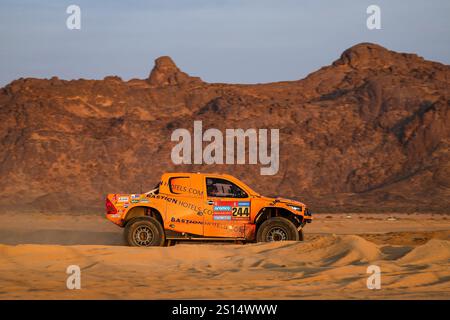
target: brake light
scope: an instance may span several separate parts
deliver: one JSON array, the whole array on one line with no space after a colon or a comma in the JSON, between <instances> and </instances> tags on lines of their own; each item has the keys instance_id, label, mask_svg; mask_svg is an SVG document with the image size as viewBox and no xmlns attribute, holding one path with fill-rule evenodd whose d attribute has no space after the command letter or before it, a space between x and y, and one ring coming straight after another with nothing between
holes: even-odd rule
<instances>
[{"instance_id":1,"label":"brake light","mask_svg":"<svg viewBox=\"0 0 450 320\"><path fill-rule=\"evenodd\" d=\"M107 198L106 201L106 214L116 214L117 212L117 210L111 201Z\"/></svg>"}]
</instances>

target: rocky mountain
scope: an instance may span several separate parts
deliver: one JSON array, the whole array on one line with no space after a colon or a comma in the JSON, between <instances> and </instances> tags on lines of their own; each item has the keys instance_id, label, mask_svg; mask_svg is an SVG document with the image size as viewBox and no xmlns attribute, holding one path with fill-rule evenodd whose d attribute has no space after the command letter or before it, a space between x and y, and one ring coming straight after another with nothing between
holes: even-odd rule
<instances>
[{"instance_id":1,"label":"rocky mountain","mask_svg":"<svg viewBox=\"0 0 450 320\"><path fill-rule=\"evenodd\" d=\"M361 43L345 51L338 60L301 80L252 85L208 83L182 72L168 56L157 59L148 79L123 81L118 77L110 77L100 80L21 79L15 80L0 90L0 175L1 205L3 209L16 211L41 210L48 212L102 212L105 193L147 191L157 183L161 174L167 171L220 172L233 174L264 194L296 198L309 204L314 211L421 211L450 212L450 66L425 60L417 55L393 52L375 44ZM226 128L280 128L280 161L278 174L271 176L260 176L260 165L174 165L171 160L171 150L177 143L171 141L171 133L178 128L185 128L192 132L194 120L201 120L204 128L216 128L224 132Z\"/></svg>"}]
</instances>

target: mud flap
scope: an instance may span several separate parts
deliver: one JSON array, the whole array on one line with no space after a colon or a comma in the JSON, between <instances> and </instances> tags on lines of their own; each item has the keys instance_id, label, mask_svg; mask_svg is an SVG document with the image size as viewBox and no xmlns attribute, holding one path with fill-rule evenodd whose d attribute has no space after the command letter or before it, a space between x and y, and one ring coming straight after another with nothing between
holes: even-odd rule
<instances>
[{"instance_id":1,"label":"mud flap","mask_svg":"<svg viewBox=\"0 0 450 320\"><path fill-rule=\"evenodd\" d=\"M254 224L248 224L244 225L244 238L247 240L254 240L256 237L256 225Z\"/></svg>"}]
</instances>

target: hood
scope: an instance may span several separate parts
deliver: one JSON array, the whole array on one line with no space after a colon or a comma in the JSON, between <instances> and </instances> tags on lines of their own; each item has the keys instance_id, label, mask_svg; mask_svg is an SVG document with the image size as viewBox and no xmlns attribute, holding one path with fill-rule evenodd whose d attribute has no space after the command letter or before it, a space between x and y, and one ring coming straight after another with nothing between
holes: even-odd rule
<instances>
[{"instance_id":1,"label":"hood","mask_svg":"<svg viewBox=\"0 0 450 320\"><path fill-rule=\"evenodd\" d=\"M297 200L290 199L286 198L278 197L274 198L262 196L263 199L271 202L276 201L280 203L289 204L299 206L306 206L305 204Z\"/></svg>"}]
</instances>

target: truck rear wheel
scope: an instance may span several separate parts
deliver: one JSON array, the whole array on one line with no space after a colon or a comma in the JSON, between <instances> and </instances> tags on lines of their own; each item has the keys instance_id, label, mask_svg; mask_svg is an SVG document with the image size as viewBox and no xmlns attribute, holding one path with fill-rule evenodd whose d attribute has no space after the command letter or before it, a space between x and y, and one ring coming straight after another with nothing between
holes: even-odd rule
<instances>
[{"instance_id":1,"label":"truck rear wheel","mask_svg":"<svg viewBox=\"0 0 450 320\"><path fill-rule=\"evenodd\" d=\"M125 241L131 246L139 246L143 247L154 246L163 246L165 242L165 236L163 228L159 222L155 218L151 217L136 217L131 220L126 224L124 232Z\"/></svg>"},{"instance_id":2,"label":"truck rear wheel","mask_svg":"<svg viewBox=\"0 0 450 320\"><path fill-rule=\"evenodd\" d=\"M285 241L299 241L300 237L296 227L291 221L285 218L281 217L273 217L263 222L258 229L256 238L257 242L262 242Z\"/></svg>"}]
</instances>

